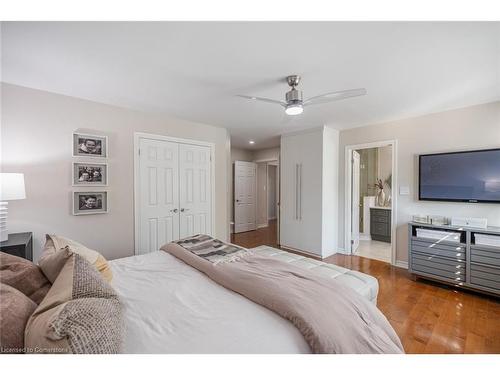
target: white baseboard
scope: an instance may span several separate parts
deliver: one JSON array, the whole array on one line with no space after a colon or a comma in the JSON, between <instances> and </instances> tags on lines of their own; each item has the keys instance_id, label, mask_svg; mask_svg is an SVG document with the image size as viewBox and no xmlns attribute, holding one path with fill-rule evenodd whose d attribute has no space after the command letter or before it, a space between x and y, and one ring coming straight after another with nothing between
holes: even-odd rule
<instances>
[{"instance_id":1,"label":"white baseboard","mask_svg":"<svg viewBox=\"0 0 500 375\"><path fill-rule=\"evenodd\" d=\"M275 220L278 218L275 216L273 217L268 217L268 220Z\"/></svg>"},{"instance_id":2,"label":"white baseboard","mask_svg":"<svg viewBox=\"0 0 500 375\"><path fill-rule=\"evenodd\" d=\"M258 229L268 227L268 223L263 223L265 224L258 224L257 227Z\"/></svg>"},{"instance_id":3,"label":"white baseboard","mask_svg":"<svg viewBox=\"0 0 500 375\"><path fill-rule=\"evenodd\" d=\"M319 260L323 259L322 257L314 253L309 252L304 250L297 249L292 247L281 244L280 246L282 249L289 250L307 255L308 255Z\"/></svg>"},{"instance_id":4,"label":"white baseboard","mask_svg":"<svg viewBox=\"0 0 500 375\"><path fill-rule=\"evenodd\" d=\"M397 267L401 268L408 269L408 262L406 261L400 261L396 260L395 265Z\"/></svg>"},{"instance_id":5,"label":"white baseboard","mask_svg":"<svg viewBox=\"0 0 500 375\"><path fill-rule=\"evenodd\" d=\"M346 255L347 253L345 249L343 248L337 248L337 252L335 253L344 254Z\"/></svg>"},{"instance_id":6,"label":"white baseboard","mask_svg":"<svg viewBox=\"0 0 500 375\"><path fill-rule=\"evenodd\" d=\"M360 233L360 237L359 239L364 241L368 241L372 240L371 236L370 234Z\"/></svg>"}]
</instances>

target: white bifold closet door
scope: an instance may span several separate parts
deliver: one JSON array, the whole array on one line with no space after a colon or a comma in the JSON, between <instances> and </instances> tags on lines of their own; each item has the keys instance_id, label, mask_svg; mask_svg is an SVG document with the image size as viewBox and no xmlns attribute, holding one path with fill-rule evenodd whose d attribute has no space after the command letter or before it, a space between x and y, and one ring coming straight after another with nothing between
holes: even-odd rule
<instances>
[{"instance_id":1,"label":"white bifold closet door","mask_svg":"<svg viewBox=\"0 0 500 375\"><path fill-rule=\"evenodd\" d=\"M139 237L137 253L141 254L158 250L164 244L188 236L196 234L211 234L211 164L209 147L145 138L140 138L139 175L139 192L138 223L139 227L136 233Z\"/></svg>"},{"instance_id":2,"label":"white bifold closet door","mask_svg":"<svg viewBox=\"0 0 500 375\"><path fill-rule=\"evenodd\" d=\"M210 178L211 174L210 149L206 147L194 145L180 144L179 150L180 208L180 238L202 233L203 234L211 232L211 205Z\"/></svg>"}]
</instances>

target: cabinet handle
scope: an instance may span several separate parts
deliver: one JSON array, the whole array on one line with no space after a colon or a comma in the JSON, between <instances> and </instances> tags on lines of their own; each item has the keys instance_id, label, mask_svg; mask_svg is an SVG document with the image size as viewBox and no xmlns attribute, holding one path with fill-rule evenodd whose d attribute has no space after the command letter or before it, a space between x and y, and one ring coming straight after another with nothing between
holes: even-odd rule
<instances>
[{"instance_id":1,"label":"cabinet handle","mask_svg":"<svg viewBox=\"0 0 500 375\"><path fill-rule=\"evenodd\" d=\"M295 169L295 219L298 220L298 216L299 194L299 164L296 164Z\"/></svg>"},{"instance_id":2,"label":"cabinet handle","mask_svg":"<svg viewBox=\"0 0 500 375\"><path fill-rule=\"evenodd\" d=\"M298 206L300 207L299 214L299 219L302 220L302 162L299 166L299 176L300 174L299 183L299 201L300 205Z\"/></svg>"}]
</instances>

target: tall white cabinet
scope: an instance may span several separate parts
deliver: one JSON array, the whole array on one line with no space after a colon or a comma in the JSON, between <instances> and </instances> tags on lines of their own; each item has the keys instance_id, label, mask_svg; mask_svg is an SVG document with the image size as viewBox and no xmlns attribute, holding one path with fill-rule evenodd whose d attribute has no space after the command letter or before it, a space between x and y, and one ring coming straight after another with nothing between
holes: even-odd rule
<instances>
[{"instance_id":1,"label":"tall white cabinet","mask_svg":"<svg viewBox=\"0 0 500 375\"><path fill-rule=\"evenodd\" d=\"M297 133L283 135L281 139L281 180L280 187L281 191L280 210L280 246L324 258L337 252L338 234L338 177L339 135L337 130L327 127L321 127L315 129Z\"/></svg>"}]
</instances>

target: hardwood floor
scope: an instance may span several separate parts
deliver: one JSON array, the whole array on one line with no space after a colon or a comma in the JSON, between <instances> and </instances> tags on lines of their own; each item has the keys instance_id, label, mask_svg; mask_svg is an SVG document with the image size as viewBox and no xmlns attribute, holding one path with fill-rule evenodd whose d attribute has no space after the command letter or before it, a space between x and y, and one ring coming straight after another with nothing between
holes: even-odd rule
<instances>
[{"instance_id":1,"label":"hardwood floor","mask_svg":"<svg viewBox=\"0 0 500 375\"><path fill-rule=\"evenodd\" d=\"M413 281L408 271L383 262L361 257L336 254L323 261L372 275L378 279L380 287L377 306L386 316L398 334L407 353L500 353L500 299L457 289L421 279ZM276 223L274 220L268 227L245 233L233 234L231 240L236 244L250 248L262 245L277 247L276 238Z\"/></svg>"}]
</instances>

